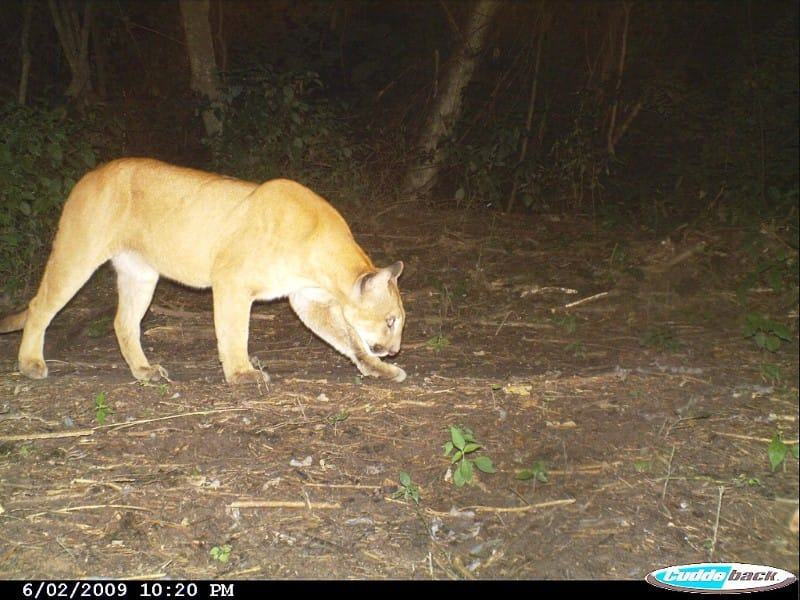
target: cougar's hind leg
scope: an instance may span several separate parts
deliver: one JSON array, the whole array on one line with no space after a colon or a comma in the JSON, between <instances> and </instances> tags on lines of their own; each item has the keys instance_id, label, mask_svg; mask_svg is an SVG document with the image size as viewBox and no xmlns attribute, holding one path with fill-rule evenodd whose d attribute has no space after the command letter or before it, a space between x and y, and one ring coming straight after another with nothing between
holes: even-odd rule
<instances>
[{"instance_id":1,"label":"cougar's hind leg","mask_svg":"<svg viewBox=\"0 0 800 600\"><path fill-rule=\"evenodd\" d=\"M141 321L150 304L159 276L158 272L137 255L133 253L127 252L116 256L111 260L117 272L118 306L114 326L121 352L134 377L139 380L158 381L167 372L159 365L150 365L142 349L140 337Z\"/></svg>"},{"instance_id":2,"label":"cougar's hind leg","mask_svg":"<svg viewBox=\"0 0 800 600\"><path fill-rule=\"evenodd\" d=\"M46 378L48 371L43 354L45 331L54 317L80 289L99 266L109 258L97 245L87 244L80 237L67 230L60 231L55 240L37 294L30 302L18 357L20 371L29 378L39 379Z\"/></svg>"},{"instance_id":3,"label":"cougar's hind leg","mask_svg":"<svg viewBox=\"0 0 800 600\"><path fill-rule=\"evenodd\" d=\"M290 304L302 322L319 337L352 361L363 375L368 376L388 378L401 383L406 377L405 371L397 366L382 362L379 358L372 355L364 348L357 334L345 319L341 307L334 302L322 302L312 299L300 292L289 295Z\"/></svg>"}]
</instances>

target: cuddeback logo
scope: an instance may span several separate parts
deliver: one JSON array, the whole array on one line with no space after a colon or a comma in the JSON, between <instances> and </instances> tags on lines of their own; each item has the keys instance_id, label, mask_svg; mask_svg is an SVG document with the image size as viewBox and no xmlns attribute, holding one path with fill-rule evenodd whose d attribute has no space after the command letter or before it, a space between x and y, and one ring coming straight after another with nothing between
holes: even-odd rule
<instances>
[{"instance_id":1,"label":"cuddeback logo","mask_svg":"<svg viewBox=\"0 0 800 600\"><path fill-rule=\"evenodd\" d=\"M772 567L738 563L701 563L688 565L674 566L654 571L647 575L646 581L655 586L673 590L709 593L734 593L770 590L792 584L797 579L792 573Z\"/></svg>"}]
</instances>

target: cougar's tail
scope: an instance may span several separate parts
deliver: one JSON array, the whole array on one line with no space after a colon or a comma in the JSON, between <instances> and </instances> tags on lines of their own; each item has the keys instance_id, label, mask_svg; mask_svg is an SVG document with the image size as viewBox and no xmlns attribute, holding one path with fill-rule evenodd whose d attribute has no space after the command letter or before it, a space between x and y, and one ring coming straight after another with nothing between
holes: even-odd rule
<instances>
[{"instance_id":1,"label":"cougar's tail","mask_svg":"<svg viewBox=\"0 0 800 600\"><path fill-rule=\"evenodd\" d=\"M18 313L6 317L0 320L0 334L2 334L17 331L23 329L24 326L27 319L28 310L26 309Z\"/></svg>"}]
</instances>

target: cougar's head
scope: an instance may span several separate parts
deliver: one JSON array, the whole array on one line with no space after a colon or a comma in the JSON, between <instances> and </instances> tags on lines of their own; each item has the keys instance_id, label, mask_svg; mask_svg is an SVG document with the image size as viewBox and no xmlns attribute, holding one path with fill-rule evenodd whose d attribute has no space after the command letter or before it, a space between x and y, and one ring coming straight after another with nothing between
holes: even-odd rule
<instances>
[{"instance_id":1,"label":"cougar's head","mask_svg":"<svg viewBox=\"0 0 800 600\"><path fill-rule=\"evenodd\" d=\"M397 284L397 280L403 270L403 263L399 261L387 267L361 276L356 282L352 293L354 301L348 306L344 307L345 317L358 334L366 347L371 354L378 357L392 356L398 353L400 349L402 333L405 322L405 315Z\"/></svg>"}]
</instances>

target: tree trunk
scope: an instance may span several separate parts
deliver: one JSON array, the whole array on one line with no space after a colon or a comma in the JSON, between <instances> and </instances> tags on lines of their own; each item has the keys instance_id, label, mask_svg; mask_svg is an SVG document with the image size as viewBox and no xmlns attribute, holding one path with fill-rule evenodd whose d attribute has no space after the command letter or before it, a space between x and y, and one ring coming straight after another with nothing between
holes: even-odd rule
<instances>
[{"instance_id":1,"label":"tree trunk","mask_svg":"<svg viewBox=\"0 0 800 600\"><path fill-rule=\"evenodd\" d=\"M191 71L191 88L209 101L211 105L202 112L202 117L207 135L212 136L219 134L222 129L222 122L214 111L220 100L220 91L218 75L210 24L209 20L210 4L209 0L180 0L180 4Z\"/></svg>"},{"instance_id":2,"label":"tree trunk","mask_svg":"<svg viewBox=\"0 0 800 600\"><path fill-rule=\"evenodd\" d=\"M491 21L499 6L497 0L479 0L473 7L462 45L454 57L427 119L418 146L418 154L423 158L409 170L403 187L406 194L412 197L424 197L429 193L436 181L440 170L446 156L446 147L443 143L451 133L461 113L463 93L473 74L478 56L482 51Z\"/></svg>"},{"instance_id":3,"label":"tree trunk","mask_svg":"<svg viewBox=\"0 0 800 600\"><path fill-rule=\"evenodd\" d=\"M531 135L533 115L537 97L538 86L542 52L543 41L549 27L551 15L553 14L548 11L548 7L543 5L541 9L537 31L536 53L533 71L529 101L525 127L525 133L523 137L517 167L523 163L527 155L527 151ZM515 203L519 182L518 177L518 173L515 168L515 173L511 192L506 210L510 213Z\"/></svg>"},{"instance_id":4,"label":"tree trunk","mask_svg":"<svg viewBox=\"0 0 800 600\"><path fill-rule=\"evenodd\" d=\"M223 0L218 0L217 7L217 13L218 17L216 39L216 46L219 53L219 71L222 73L223 81L228 69L228 52L227 43L224 34L224 4Z\"/></svg>"},{"instance_id":5,"label":"tree trunk","mask_svg":"<svg viewBox=\"0 0 800 600\"><path fill-rule=\"evenodd\" d=\"M29 38L33 7L33 2L29 1L25 7L23 28L21 34L21 42L20 46L21 52L21 69L18 93L18 102L21 106L26 104L27 92L31 59L29 43Z\"/></svg>"},{"instance_id":6,"label":"tree trunk","mask_svg":"<svg viewBox=\"0 0 800 600\"><path fill-rule=\"evenodd\" d=\"M621 88L627 50L627 41L630 18L631 6L628 2L623 2L624 23L622 30L616 83L613 97L610 120L607 135L607 151L610 156L615 156L615 147L619 137L615 138L615 132Z\"/></svg>"},{"instance_id":7,"label":"tree trunk","mask_svg":"<svg viewBox=\"0 0 800 600\"><path fill-rule=\"evenodd\" d=\"M79 3L68 0L47 0L58 36L70 69L72 78L65 94L76 101L85 101L92 88L91 83L91 71L89 59L89 36L92 19L92 5L91 0L87 0L83 5L83 22L81 23Z\"/></svg>"},{"instance_id":8,"label":"tree trunk","mask_svg":"<svg viewBox=\"0 0 800 600\"><path fill-rule=\"evenodd\" d=\"M108 95L108 66L107 37L101 29L105 24L102 19L98 18L102 15L96 15L93 20L91 33L96 80L96 91L101 99L106 99Z\"/></svg>"}]
</instances>

